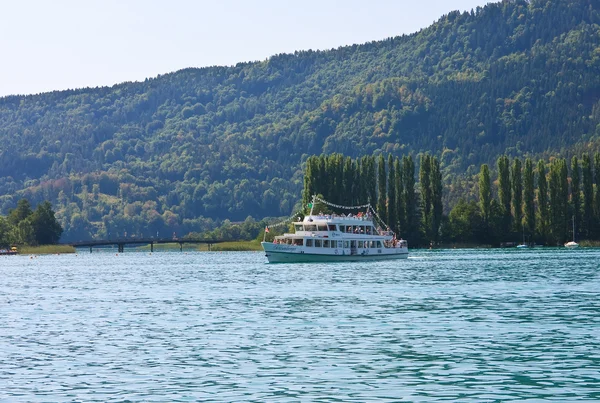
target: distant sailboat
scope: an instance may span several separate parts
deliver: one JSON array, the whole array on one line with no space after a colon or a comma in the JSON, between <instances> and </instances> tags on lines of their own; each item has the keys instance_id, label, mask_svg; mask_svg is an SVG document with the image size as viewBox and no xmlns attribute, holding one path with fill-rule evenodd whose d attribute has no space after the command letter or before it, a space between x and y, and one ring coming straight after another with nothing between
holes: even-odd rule
<instances>
[{"instance_id":1,"label":"distant sailboat","mask_svg":"<svg viewBox=\"0 0 600 403\"><path fill-rule=\"evenodd\" d=\"M517 245L517 248L521 249L528 248L529 248L529 245L525 242L524 225L523 223L523 240L522 244Z\"/></svg>"},{"instance_id":2,"label":"distant sailboat","mask_svg":"<svg viewBox=\"0 0 600 403\"><path fill-rule=\"evenodd\" d=\"M567 248L573 249L579 247L579 244L575 242L575 218L573 215L573 240L566 243L563 245Z\"/></svg>"}]
</instances>

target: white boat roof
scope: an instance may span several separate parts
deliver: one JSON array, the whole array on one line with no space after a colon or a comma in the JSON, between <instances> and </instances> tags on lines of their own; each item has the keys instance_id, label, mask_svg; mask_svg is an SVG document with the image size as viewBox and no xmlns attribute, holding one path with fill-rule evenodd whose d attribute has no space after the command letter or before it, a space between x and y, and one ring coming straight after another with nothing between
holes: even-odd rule
<instances>
[{"instance_id":1,"label":"white boat roof","mask_svg":"<svg viewBox=\"0 0 600 403\"><path fill-rule=\"evenodd\" d=\"M331 215L320 214L318 215L308 215L304 217L303 223L336 223L350 225L368 225L373 224L373 218L365 215L347 215L349 216L333 214Z\"/></svg>"}]
</instances>

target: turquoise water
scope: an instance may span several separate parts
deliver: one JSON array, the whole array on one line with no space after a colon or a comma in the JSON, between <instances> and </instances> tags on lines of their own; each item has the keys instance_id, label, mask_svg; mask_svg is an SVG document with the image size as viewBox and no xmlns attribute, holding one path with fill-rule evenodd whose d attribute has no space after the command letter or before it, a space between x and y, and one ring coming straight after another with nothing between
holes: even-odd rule
<instances>
[{"instance_id":1,"label":"turquoise water","mask_svg":"<svg viewBox=\"0 0 600 403\"><path fill-rule=\"evenodd\" d=\"M225 402L249 401L262 402L293 401L328 402L405 401L418 402L456 401L469 402L600 401L600 250L535 249L531 250L454 250L413 252L408 260L359 263L267 265L263 253L191 253L169 252L81 253L77 255L0 257L0 402L143 402L188 401Z\"/></svg>"}]
</instances>

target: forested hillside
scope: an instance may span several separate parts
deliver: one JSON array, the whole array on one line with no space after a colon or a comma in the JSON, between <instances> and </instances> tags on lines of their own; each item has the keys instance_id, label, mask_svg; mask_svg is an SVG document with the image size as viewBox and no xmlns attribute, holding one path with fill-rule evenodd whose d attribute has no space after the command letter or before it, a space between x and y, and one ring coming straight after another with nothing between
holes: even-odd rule
<instances>
[{"instance_id":1,"label":"forested hillside","mask_svg":"<svg viewBox=\"0 0 600 403\"><path fill-rule=\"evenodd\" d=\"M458 175L478 173L481 162L492 164L500 154L522 158L554 154L566 157L583 150L595 151L600 133L600 2L596 0L535 0L498 2L466 13L452 12L419 33L327 51L302 51L274 56L265 61L232 66L183 70L137 83L124 83L108 88L90 88L0 99L0 214L6 214L23 197L34 205L50 199L65 231L63 239L83 239L96 236L172 234L209 229L219 220L288 215L301 196L303 164L310 155L337 152L353 158L372 154L414 155L426 151L439 158L446 183L457 181Z\"/></svg>"}]
</instances>

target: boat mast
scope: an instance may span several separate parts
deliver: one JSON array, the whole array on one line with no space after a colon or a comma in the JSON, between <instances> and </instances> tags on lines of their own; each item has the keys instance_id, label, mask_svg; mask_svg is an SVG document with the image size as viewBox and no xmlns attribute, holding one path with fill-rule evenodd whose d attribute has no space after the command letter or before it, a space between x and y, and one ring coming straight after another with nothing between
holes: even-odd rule
<instances>
[{"instance_id":1,"label":"boat mast","mask_svg":"<svg viewBox=\"0 0 600 403\"><path fill-rule=\"evenodd\" d=\"M313 215L313 211L315 203L315 197L317 196L313 195L312 198L311 206L310 215L311 216Z\"/></svg>"}]
</instances>

